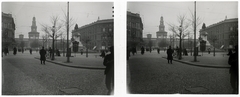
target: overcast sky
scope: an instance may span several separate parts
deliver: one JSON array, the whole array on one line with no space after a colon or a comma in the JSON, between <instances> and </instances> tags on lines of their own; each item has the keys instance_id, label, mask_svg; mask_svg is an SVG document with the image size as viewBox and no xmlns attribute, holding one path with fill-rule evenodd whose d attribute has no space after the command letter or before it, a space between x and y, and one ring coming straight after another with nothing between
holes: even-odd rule
<instances>
[{"instance_id":1,"label":"overcast sky","mask_svg":"<svg viewBox=\"0 0 240 97\"><path fill-rule=\"evenodd\" d=\"M160 24L160 18L162 15L164 19L165 29L168 33L169 34L173 33L167 29L169 29L167 23L172 23L176 25L180 25L177 21L177 16L180 15L186 14L186 16L190 18L191 14L191 10L193 13L194 9L194 2L186 1L188 2L168 2L164 1L166 2L128 2L127 6L127 10L134 13L139 13L141 17L143 22L144 28L143 33L144 31L144 36L145 38L147 34L152 34L152 37L156 37L156 32L158 31L158 27ZM206 26L210 25L224 20L227 15L227 19L233 18L237 18L238 16L238 5L237 1L233 2L201 2L197 1L196 6L197 4L196 12L197 10L197 16L201 18L204 24L205 22ZM202 26L202 24L197 28L197 33Z\"/></svg>"},{"instance_id":2,"label":"overcast sky","mask_svg":"<svg viewBox=\"0 0 240 97\"><path fill-rule=\"evenodd\" d=\"M10 13L13 15L14 21L16 25L15 36L17 39L19 36L19 34L24 34L24 38L28 38L28 32L30 32L31 31L32 19L35 15L36 18L37 24L37 31L40 32L40 38L44 33L41 29L41 25L39 24L47 24L51 25L50 21L50 17L58 15L59 16L63 19L64 17L64 12L66 15L67 7L67 2L9 2L2 2L2 12L6 13ZM97 20L98 18L103 19L112 19L112 10L113 2L71 2L69 3L70 7L69 11L70 17L74 19L74 22L78 24L79 27L93 22ZM74 28L75 24L70 28L70 32Z\"/></svg>"}]
</instances>

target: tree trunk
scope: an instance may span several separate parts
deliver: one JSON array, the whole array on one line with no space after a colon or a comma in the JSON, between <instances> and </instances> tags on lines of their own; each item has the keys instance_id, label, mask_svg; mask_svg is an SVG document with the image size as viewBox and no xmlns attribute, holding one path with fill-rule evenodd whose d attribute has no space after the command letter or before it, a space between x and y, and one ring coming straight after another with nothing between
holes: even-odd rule
<instances>
[{"instance_id":1,"label":"tree trunk","mask_svg":"<svg viewBox=\"0 0 240 97\"><path fill-rule=\"evenodd\" d=\"M54 36L53 34L52 46L52 59L50 60L54 60L54 55L55 57L54 52L55 48L54 47Z\"/></svg>"},{"instance_id":2,"label":"tree trunk","mask_svg":"<svg viewBox=\"0 0 240 97\"><path fill-rule=\"evenodd\" d=\"M180 37L179 44L180 48L179 46L179 60L182 59L182 38Z\"/></svg>"}]
</instances>

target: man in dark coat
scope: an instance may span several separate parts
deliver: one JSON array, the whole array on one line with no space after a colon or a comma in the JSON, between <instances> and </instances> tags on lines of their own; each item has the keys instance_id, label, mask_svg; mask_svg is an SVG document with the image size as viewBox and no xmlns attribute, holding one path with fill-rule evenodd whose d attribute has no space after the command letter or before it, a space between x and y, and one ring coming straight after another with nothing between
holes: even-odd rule
<instances>
[{"instance_id":1,"label":"man in dark coat","mask_svg":"<svg viewBox=\"0 0 240 97\"><path fill-rule=\"evenodd\" d=\"M7 46L6 48L5 46L4 51L5 56L7 56L8 52L9 52Z\"/></svg>"},{"instance_id":2,"label":"man in dark coat","mask_svg":"<svg viewBox=\"0 0 240 97\"><path fill-rule=\"evenodd\" d=\"M106 55L103 62L103 65L106 66L104 73L106 75L105 82L106 86L108 90L108 94L109 94L113 93L114 85L114 48L112 45L110 48L110 54Z\"/></svg>"},{"instance_id":3,"label":"man in dark coat","mask_svg":"<svg viewBox=\"0 0 240 97\"><path fill-rule=\"evenodd\" d=\"M52 57L52 55L55 55L51 53L53 52L50 46L49 48L50 60Z\"/></svg>"},{"instance_id":4,"label":"man in dark coat","mask_svg":"<svg viewBox=\"0 0 240 97\"><path fill-rule=\"evenodd\" d=\"M30 48L29 52L30 50L30 54L32 54L32 49Z\"/></svg>"},{"instance_id":5,"label":"man in dark coat","mask_svg":"<svg viewBox=\"0 0 240 97\"><path fill-rule=\"evenodd\" d=\"M129 60L130 55L130 51L128 45L127 47L127 60Z\"/></svg>"},{"instance_id":6,"label":"man in dark coat","mask_svg":"<svg viewBox=\"0 0 240 97\"><path fill-rule=\"evenodd\" d=\"M160 51L160 50L158 47L157 49L158 55Z\"/></svg>"},{"instance_id":7,"label":"man in dark coat","mask_svg":"<svg viewBox=\"0 0 240 97\"><path fill-rule=\"evenodd\" d=\"M17 49L18 48L14 47L13 52L14 55L16 55L17 51Z\"/></svg>"},{"instance_id":8,"label":"man in dark coat","mask_svg":"<svg viewBox=\"0 0 240 97\"><path fill-rule=\"evenodd\" d=\"M209 47L208 50L208 54L210 54L211 49Z\"/></svg>"},{"instance_id":9,"label":"man in dark coat","mask_svg":"<svg viewBox=\"0 0 240 97\"><path fill-rule=\"evenodd\" d=\"M105 56L105 51L103 50L102 49L100 57L101 56L103 59Z\"/></svg>"},{"instance_id":10,"label":"man in dark coat","mask_svg":"<svg viewBox=\"0 0 240 97\"><path fill-rule=\"evenodd\" d=\"M230 78L230 82L233 89L233 93L237 93L238 95L238 81L239 83L238 76L238 45L236 45L235 48L235 53L231 54L228 61L228 64L231 65L230 70L231 71L229 71L231 75Z\"/></svg>"},{"instance_id":11,"label":"man in dark coat","mask_svg":"<svg viewBox=\"0 0 240 97\"><path fill-rule=\"evenodd\" d=\"M39 53L40 53L40 60L42 65L42 60L44 65L45 64L46 56L46 49L45 51L43 46L42 48Z\"/></svg>"},{"instance_id":12,"label":"man in dark coat","mask_svg":"<svg viewBox=\"0 0 240 97\"><path fill-rule=\"evenodd\" d=\"M172 55L174 51L170 48L172 47L170 45L168 50L167 48L167 59L169 64L169 59L171 64L172 64L173 56Z\"/></svg>"},{"instance_id":13,"label":"man in dark coat","mask_svg":"<svg viewBox=\"0 0 240 97\"><path fill-rule=\"evenodd\" d=\"M145 50L143 46L141 48L141 54L143 55L144 54L144 50Z\"/></svg>"}]
</instances>

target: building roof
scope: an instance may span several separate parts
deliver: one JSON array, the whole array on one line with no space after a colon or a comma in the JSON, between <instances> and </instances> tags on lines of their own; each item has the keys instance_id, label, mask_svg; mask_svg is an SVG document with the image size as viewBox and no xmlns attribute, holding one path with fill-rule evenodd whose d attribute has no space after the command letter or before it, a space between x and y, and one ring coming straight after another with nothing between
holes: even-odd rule
<instances>
[{"instance_id":1,"label":"building roof","mask_svg":"<svg viewBox=\"0 0 240 97\"><path fill-rule=\"evenodd\" d=\"M165 31L158 31L155 33L168 33Z\"/></svg>"},{"instance_id":2,"label":"building roof","mask_svg":"<svg viewBox=\"0 0 240 97\"><path fill-rule=\"evenodd\" d=\"M15 30L15 26L14 19L12 16L12 14L9 14L2 12L2 17L6 18L10 18L12 22L12 26L13 30Z\"/></svg>"},{"instance_id":3,"label":"building roof","mask_svg":"<svg viewBox=\"0 0 240 97\"><path fill-rule=\"evenodd\" d=\"M12 18L12 14L9 14L2 12L2 16L3 16L7 17Z\"/></svg>"},{"instance_id":4,"label":"building roof","mask_svg":"<svg viewBox=\"0 0 240 97\"><path fill-rule=\"evenodd\" d=\"M20 40L20 38L15 38L15 41L19 42ZM23 41L29 41L29 39L27 38L23 38Z\"/></svg>"},{"instance_id":5,"label":"building roof","mask_svg":"<svg viewBox=\"0 0 240 97\"><path fill-rule=\"evenodd\" d=\"M217 26L225 23L234 22L238 22L238 18L233 18L231 19L226 19L217 23L213 24L208 26L204 29L200 29L200 33L202 30L204 30Z\"/></svg>"},{"instance_id":6,"label":"building roof","mask_svg":"<svg viewBox=\"0 0 240 97\"><path fill-rule=\"evenodd\" d=\"M141 15L137 13L133 13L129 11L127 11L127 16L131 16L135 18L139 18L140 22L140 26L142 30L143 29L143 25L142 20L140 16Z\"/></svg>"},{"instance_id":7,"label":"building roof","mask_svg":"<svg viewBox=\"0 0 240 97\"><path fill-rule=\"evenodd\" d=\"M93 25L104 23L109 23L113 22L113 19L107 19L103 20L98 20L92 23L82 26L76 30L83 29L89 27Z\"/></svg>"},{"instance_id":8,"label":"building roof","mask_svg":"<svg viewBox=\"0 0 240 97\"><path fill-rule=\"evenodd\" d=\"M127 15L136 17L140 17L141 16L137 13L133 13L129 11L127 11Z\"/></svg>"},{"instance_id":9,"label":"building roof","mask_svg":"<svg viewBox=\"0 0 240 97\"><path fill-rule=\"evenodd\" d=\"M39 34L39 32L30 32L27 34Z\"/></svg>"}]
</instances>

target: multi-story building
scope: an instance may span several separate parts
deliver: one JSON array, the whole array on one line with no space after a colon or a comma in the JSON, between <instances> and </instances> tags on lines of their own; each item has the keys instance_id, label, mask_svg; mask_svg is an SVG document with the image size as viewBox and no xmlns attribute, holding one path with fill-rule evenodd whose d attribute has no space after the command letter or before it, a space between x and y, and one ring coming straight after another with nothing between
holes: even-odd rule
<instances>
[{"instance_id":1,"label":"multi-story building","mask_svg":"<svg viewBox=\"0 0 240 97\"><path fill-rule=\"evenodd\" d=\"M73 30L72 32L72 36L75 37L81 37L76 41L80 41L82 45L86 48L87 47L88 49L101 50L107 50L108 48L109 47L114 45L113 42L114 26L113 19L106 19L104 20L98 20L94 22L80 27Z\"/></svg>"},{"instance_id":2,"label":"multi-story building","mask_svg":"<svg viewBox=\"0 0 240 97\"><path fill-rule=\"evenodd\" d=\"M143 25L142 20L139 14L138 13L134 13L127 11L127 46L135 48L135 47L139 49L143 44Z\"/></svg>"},{"instance_id":3,"label":"multi-story building","mask_svg":"<svg viewBox=\"0 0 240 97\"><path fill-rule=\"evenodd\" d=\"M235 18L231 19L226 19L217 23L211 25L206 27L206 28L200 30L200 34L203 38L208 40L210 44L216 48L226 49L233 46L238 44L238 18Z\"/></svg>"},{"instance_id":4,"label":"multi-story building","mask_svg":"<svg viewBox=\"0 0 240 97\"><path fill-rule=\"evenodd\" d=\"M14 48L12 47L16 45L15 40L15 25L14 20L12 16L12 14L7 14L2 12L2 47L12 48Z\"/></svg>"}]
</instances>

